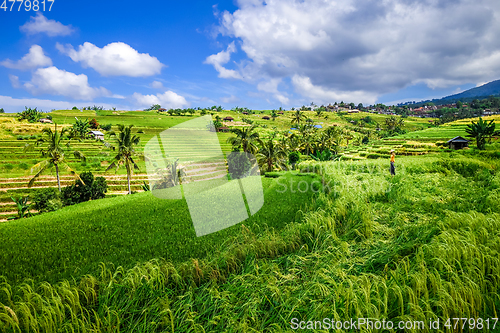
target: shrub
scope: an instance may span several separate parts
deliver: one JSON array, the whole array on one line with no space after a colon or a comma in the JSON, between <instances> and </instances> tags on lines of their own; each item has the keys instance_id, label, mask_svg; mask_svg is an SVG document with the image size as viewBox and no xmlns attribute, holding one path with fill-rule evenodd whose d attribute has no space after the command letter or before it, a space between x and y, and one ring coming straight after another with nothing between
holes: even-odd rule
<instances>
[{"instance_id":1,"label":"shrub","mask_svg":"<svg viewBox=\"0 0 500 333\"><path fill-rule=\"evenodd\" d=\"M137 132L137 133L142 134L144 134L144 131L141 129L140 128Z\"/></svg>"},{"instance_id":2,"label":"shrub","mask_svg":"<svg viewBox=\"0 0 500 333\"><path fill-rule=\"evenodd\" d=\"M384 155L376 153L369 153L371 154L367 154L366 157L366 158L371 159L377 159L382 157L386 157Z\"/></svg>"},{"instance_id":3,"label":"shrub","mask_svg":"<svg viewBox=\"0 0 500 333\"><path fill-rule=\"evenodd\" d=\"M26 170L30 167L29 166L28 164L23 162L24 163L20 163L19 166L20 169Z\"/></svg>"},{"instance_id":4,"label":"shrub","mask_svg":"<svg viewBox=\"0 0 500 333\"><path fill-rule=\"evenodd\" d=\"M100 128L103 130L107 131L111 130L112 124L102 124L101 123Z\"/></svg>"},{"instance_id":5,"label":"shrub","mask_svg":"<svg viewBox=\"0 0 500 333\"><path fill-rule=\"evenodd\" d=\"M32 199L33 205L34 203L34 208L40 212L47 212L54 211L62 207L62 204L59 191L55 188L43 188L35 191Z\"/></svg>"},{"instance_id":6,"label":"shrub","mask_svg":"<svg viewBox=\"0 0 500 333\"><path fill-rule=\"evenodd\" d=\"M37 108L32 109L27 107L25 107L25 110L17 114L18 118L18 120L22 120L26 119L27 120L31 123L36 122L41 118L42 118L42 112L37 110Z\"/></svg>"},{"instance_id":7,"label":"shrub","mask_svg":"<svg viewBox=\"0 0 500 333\"><path fill-rule=\"evenodd\" d=\"M75 183L64 188L62 192L62 200L65 206L71 205L86 201L104 198L107 191L107 185L106 181L104 177L99 177L95 178L91 172L84 172L80 174L80 178L83 180L83 184L80 180L76 180Z\"/></svg>"},{"instance_id":8,"label":"shrub","mask_svg":"<svg viewBox=\"0 0 500 333\"><path fill-rule=\"evenodd\" d=\"M13 169L15 167L10 163L5 164L3 167L5 168L3 169L9 170L9 171Z\"/></svg>"},{"instance_id":9,"label":"shrub","mask_svg":"<svg viewBox=\"0 0 500 333\"><path fill-rule=\"evenodd\" d=\"M75 106L71 109L74 110L79 110L78 107Z\"/></svg>"},{"instance_id":10,"label":"shrub","mask_svg":"<svg viewBox=\"0 0 500 333\"><path fill-rule=\"evenodd\" d=\"M89 126L90 124L90 128L94 129L98 129L99 127L99 125L95 118L94 117L91 121L90 119Z\"/></svg>"},{"instance_id":11,"label":"shrub","mask_svg":"<svg viewBox=\"0 0 500 333\"><path fill-rule=\"evenodd\" d=\"M298 152L294 151L295 152L290 152L288 156L289 162L293 169L295 168L296 163L298 163L300 159L300 154Z\"/></svg>"}]
</instances>

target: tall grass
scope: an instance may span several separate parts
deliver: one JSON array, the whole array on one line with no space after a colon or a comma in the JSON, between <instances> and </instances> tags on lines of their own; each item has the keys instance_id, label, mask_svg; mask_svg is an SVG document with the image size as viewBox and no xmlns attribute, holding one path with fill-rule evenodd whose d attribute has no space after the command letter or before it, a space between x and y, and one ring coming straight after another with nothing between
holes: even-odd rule
<instances>
[{"instance_id":1,"label":"tall grass","mask_svg":"<svg viewBox=\"0 0 500 333\"><path fill-rule=\"evenodd\" d=\"M300 221L289 224L279 230L272 229L262 230L246 224L238 226L239 231L209 257L176 263L157 259L140 264L131 269L101 265L98 274L55 284L29 282L12 286L4 281L0 287L0 331L8 332L291 332L291 319L309 320L363 318L421 321L458 317L497 318L500 305L500 214L485 204L491 194L500 188L500 177L496 161L486 162L458 156L454 158L398 158L397 176L390 178L386 161L343 162L302 164L301 168L318 173L329 187L327 191L320 193L304 212ZM427 324L423 330L407 330L411 332L453 332L442 325L439 330L431 330ZM365 328L359 332L376 332Z\"/></svg>"}]
</instances>

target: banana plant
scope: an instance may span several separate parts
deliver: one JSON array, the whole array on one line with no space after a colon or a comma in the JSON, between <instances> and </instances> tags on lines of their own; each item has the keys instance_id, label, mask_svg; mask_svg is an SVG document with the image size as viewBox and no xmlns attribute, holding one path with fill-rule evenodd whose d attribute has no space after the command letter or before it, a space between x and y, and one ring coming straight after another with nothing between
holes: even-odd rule
<instances>
[{"instance_id":1,"label":"banana plant","mask_svg":"<svg viewBox=\"0 0 500 333\"><path fill-rule=\"evenodd\" d=\"M29 196L25 196L27 197L21 197L17 199L13 197L10 198L15 202L17 207L18 215L13 217L8 218L8 220L12 220L24 218L33 216L34 215L30 212L31 204L28 204Z\"/></svg>"}]
</instances>

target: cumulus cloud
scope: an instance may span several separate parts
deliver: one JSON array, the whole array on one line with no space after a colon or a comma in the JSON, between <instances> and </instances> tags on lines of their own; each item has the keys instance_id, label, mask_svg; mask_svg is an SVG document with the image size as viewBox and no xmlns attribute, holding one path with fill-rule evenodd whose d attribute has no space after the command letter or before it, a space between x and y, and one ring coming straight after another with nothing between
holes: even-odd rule
<instances>
[{"instance_id":1,"label":"cumulus cloud","mask_svg":"<svg viewBox=\"0 0 500 333\"><path fill-rule=\"evenodd\" d=\"M37 45L32 45L28 53L29 54L24 55L21 59L15 62L7 58L5 61L0 62L2 66L13 69L26 70L33 69L39 67L46 67L52 65L52 61L49 57L45 55L43 50L41 46Z\"/></svg>"},{"instance_id":2,"label":"cumulus cloud","mask_svg":"<svg viewBox=\"0 0 500 333\"><path fill-rule=\"evenodd\" d=\"M36 16L30 17L29 21L20 27L20 30L28 35L40 33L44 33L51 37L60 36L65 36L69 35L74 31L71 25L66 26L61 23L54 20L49 20L39 11Z\"/></svg>"},{"instance_id":3,"label":"cumulus cloud","mask_svg":"<svg viewBox=\"0 0 500 333\"><path fill-rule=\"evenodd\" d=\"M227 104L232 103L236 103L240 101L240 99L236 96L232 95L230 96L222 97L221 99L222 103L226 103Z\"/></svg>"},{"instance_id":4,"label":"cumulus cloud","mask_svg":"<svg viewBox=\"0 0 500 333\"><path fill-rule=\"evenodd\" d=\"M163 82L158 81L154 81L151 83L151 87L155 89L159 89L160 90L165 89L165 88L162 83Z\"/></svg>"},{"instance_id":5,"label":"cumulus cloud","mask_svg":"<svg viewBox=\"0 0 500 333\"><path fill-rule=\"evenodd\" d=\"M234 41L229 45L227 50L207 57L206 63L211 63L219 72L220 77L241 79L258 85L258 89L264 91L273 85L261 81L291 80L296 92L318 96L317 102L329 102L336 96L367 98L358 102L368 103L378 96L421 82L432 88L445 87L458 84L491 81L500 77L500 40L496 36L500 28L500 2L493 0L388 0L384 1L364 0L326 1L322 0L237 0L239 9L231 13L226 11L220 15L219 34L236 39L247 58L237 63L237 68L228 74L222 65L229 62L231 53L235 52Z\"/></svg>"},{"instance_id":6,"label":"cumulus cloud","mask_svg":"<svg viewBox=\"0 0 500 333\"><path fill-rule=\"evenodd\" d=\"M52 66L47 68L38 68L33 74L31 81L24 84L24 87L34 95L47 94L65 96L74 99L82 100L87 99L91 100L99 96L112 97L112 94L106 89L102 87L98 88L94 88L89 85L87 76L83 74L78 75Z\"/></svg>"},{"instance_id":7,"label":"cumulus cloud","mask_svg":"<svg viewBox=\"0 0 500 333\"><path fill-rule=\"evenodd\" d=\"M206 64L212 64L219 74L218 77L223 78L242 79L242 77L238 71L230 69L225 68L223 65L229 62L231 53L236 52L236 47L233 41L227 48L227 50L212 55L206 58L204 62Z\"/></svg>"},{"instance_id":8,"label":"cumulus cloud","mask_svg":"<svg viewBox=\"0 0 500 333\"><path fill-rule=\"evenodd\" d=\"M157 58L144 53L140 53L127 44L120 42L111 43L101 48L89 42L85 42L84 44L79 46L77 51L70 45L63 46L57 42L56 47L60 52L69 56L73 61L81 63L84 68L91 67L103 76L119 76L144 77L159 74L164 66Z\"/></svg>"},{"instance_id":9,"label":"cumulus cloud","mask_svg":"<svg viewBox=\"0 0 500 333\"><path fill-rule=\"evenodd\" d=\"M183 96L179 95L172 91L167 91L161 94L151 95L144 95L136 92L132 96L138 106L144 108L148 107L154 104L158 104L167 109L172 108L183 108L189 106L189 104Z\"/></svg>"},{"instance_id":10,"label":"cumulus cloud","mask_svg":"<svg viewBox=\"0 0 500 333\"><path fill-rule=\"evenodd\" d=\"M11 83L12 87L16 88L20 88L21 86L19 79L19 77L14 75L9 74L9 79Z\"/></svg>"}]
</instances>

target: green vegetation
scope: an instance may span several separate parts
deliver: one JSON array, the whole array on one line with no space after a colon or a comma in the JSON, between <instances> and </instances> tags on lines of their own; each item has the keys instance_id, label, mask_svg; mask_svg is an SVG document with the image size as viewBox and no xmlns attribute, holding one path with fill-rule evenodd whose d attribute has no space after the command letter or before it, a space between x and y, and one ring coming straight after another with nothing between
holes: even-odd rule
<instances>
[{"instance_id":1,"label":"green vegetation","mask_svg":"<svg viewBox=\"0 0 500 333\"><path fill-rule=\"evenodd\" d=\"M121 165L125 166L127 172L128 192L131 195L131 189L130 185L131 175L133 173L133 169L139 170L139 168L133 159L133 157L136 153L133 147L134 145L138 145L140 141L140 137L131 134L131 129L133 125L126 127L122 125L118 125L119 132L118 135L114 132L110 132L110 136L115 136L118 147L118 152L113 161L110 165L107 170L114 168L118 169Z\"/></svg>"},{"instance_id":2,"label":"green vegetation","mask_svg":"<svg viewBox=\"0 0 500 333\"><path fill-rule=\"evenodd\" d=\"M377 114L297 110L280 115L274 110L265 110L257 115L243 107L228 112L216 108L194 110L215 113L215 121L231 114L235 122L222 124L232 128L230 133L217 133L224 154L237 149L255 153L266 176L262 177L265 200L262 209L246 221L213 234L196 237L185 200L162 200L153 196L143 173L131 178L127 169L105 177L109 190L144 190L134 195L110 197L61 208L58 190L37 189L37 197L13 178L24 173L22 163L35 164L39 154L25 151L15 135L47 135L47 125L19 123L15 127L0 117L0 129L11 139L0 140L0 153L4 159L0 198L2 212L8 212L11 197L33 197L33 206L45 214L0 224L0 267L5 267L0 285L0 332L213 332L290 331L291 319L308 320L327 317L337 320L365 317L396 322L402 320L425 321L457 317L496 318L500 307L500 213L500 144L492 131L485 138L484 150L473 149L450 151L445 142L473 127L471 118L436 126L426 119L391 117ZM53 117L70 126L63 118L86 117L119 129L118 144L139 154L147 141L159 132L193 116L190 112L164 112L160 110L129 112L96 109L91 111L69 110L53 112ZM67 163L84 172L116 167L120 160L106 143L86 140L73 144L88 157L85 166L68 156ZM389 149L396 149L396 177L389 176ZM181 167L172 162L170 182L180 180ZM44 186L56 186L55 180L39 177ZM73 178L62 174L61 183L72 186ZM144 161L129 162L144 171ZM262 120L262 114L271 115L275 121ZM137 135L130 131L132 123L137 127ZM493 125L494 116L483 123ZM453 332L441 326L443 332Z\"/></svg>"},{"instance_id":3,"label":"green vegetation","mask_svg":"<svg viewBox=\"0 0 500 333\"><path fill-rule=\"evenodd\" d=\"M37 178L48 168L55 167L58 186L60 193L61 191L61 187L59 173L59 166L65 166L66 170L73 174L78 178L74 171L70 168L66 162L65 157L66 152L62 144L62 140L63 136L67 130L63 128L59 133L57 130L57 123L55 126L54 132L49 128L44 128L42 133L47 135L36 142L36 146L46 145L42 147L41 152L42 157L47 158L43 161L38 163L31 168L31 174L35 174L28 184L28 188L32 186ZM79 151L74 151L73 154L77 159L85 160L84 155ZM25 147L25 151L33 150L35 146L34 144L27 144Z\"/></svg>"},{"instance_id":4,"label":"green vegetation","mask_svg":"<svg viewBox=\"0 0 500 333\"><path fill-rule=\"evenodd\" d=\"M490 120L490 122L486 122L480 117L478 122L473 122L469 125L467 125L466 131L468 134L467 136L474 138L476 141L477 148L480 150L485 150L486 142L491 143L491 137L500 135L500 131L495 131L495 127L494 120Z\"/></svg>"}]
</instances>

